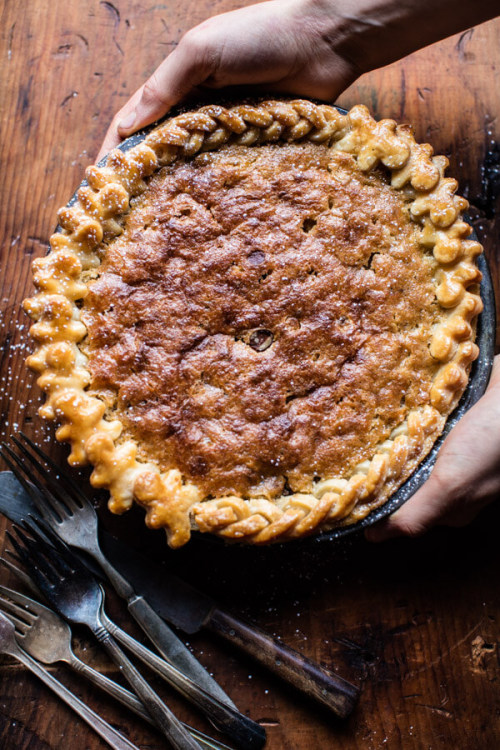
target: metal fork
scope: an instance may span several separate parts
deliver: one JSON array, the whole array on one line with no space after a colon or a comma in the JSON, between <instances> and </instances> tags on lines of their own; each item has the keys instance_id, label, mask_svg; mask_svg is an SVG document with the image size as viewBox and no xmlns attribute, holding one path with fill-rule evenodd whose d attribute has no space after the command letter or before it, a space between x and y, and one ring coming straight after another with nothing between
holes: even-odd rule
<instances>
[{"instance_id":1,"label":"metal fork","mask_svg":"<svg viewBox=\"0 0 500 750\"><path fill-rule=\"evenodd\" d=\"M0 585L0 609L14 624L16 639L21 648L38 661L44 664L53 664L59 662L67 663L70 667L109 694L150 724L155 724L135 695L82 661L74 654L71 644L71 630L68 624L51 609L21 593ZM213 750L231 750L227 746L214 740L195 729L184 724L192 736L204 747ZM0 557L0 561L17 574L22 572Z\"/></svg>"},{"instance_id":2,"label":"metal fork","mask_svg":"<svg viewBox=\"0 0 500 750\"><path fill-rule=\"evenodd\" d=\"M232 701L170 628L157 614L145 599L137 594L127 580L114 568L101 551L98 536L98 520L96 512L86 496L70 475L59 466L21 431L20 437L30 447L31 451L13 435L12 439L23 455L23 461L4 443L0 453L35 503L44 519L51 527L68 545L85 551L96 561L110 581L119 596L125 599L130 612L161 654L179 670L224 704L237 708ZM126 647L130 647L130 643L125 643L118 633L113 633ZM50 471L40 462L37 456L50 467ZM44 483L37 478L37 471ZM29 461L29 468L24 464Z\"/></svg>"},{"instance_id":3,"label":"metal fork","mask_svg":"<svg viewBox=\"0 0 500 750\"><path fill-rule=\"evenodd\" d=\"M13 436L13 440L26 458L48 483L50 491L31 473L12 449L4 443L0 453L30 496L44 519L56 533L58 539L72 540L71 545L91 553L107 572L109 567L117 592L133 591L132 587L110 564L100 551L97 534L97 515L87 499L68 475L64 472L29 439L23 435L27 443L39 455L70 484L72 491L71 496L44 468L36 458ZM220 700L191 679L173 665L162 660L116 625L101 611L102 623L108 632L183 695L200 708L215 727L239 744L241 748L260 748L265 744L266 736L265 729L230 705ZM181 643L142 597L132 593L128 599L129 610L134 614L145 611L154 635L160 636L166 627L177 642ZM195 664L208 676L195 659ZM77 500L73 496L76 492L80 493ZM191 656L190 652L181 644L183 649ZM225 696L215 681L213 682ZM90 539L90 548L86 543Z\"/></svg>"},{"instance_id":4,"label":"metal fork","mask_svg":"<svg viewBox=\"0 0 500 750\"><path fill-rule=\"evenodd\" d=\"M13 623L6 616L0 613L0 652L12 656L36 675L85 721L110 746L116 750L140 750L91 709L87 706L53 676L40 664L22 649L18 646Z\"/></svg>"},{"instance_id":5,"label":"metal fork","mask_svg":"<svg viewBox=\"0 0 500 750\"><path fill-rule=\"evenodd\" d=\"M136 669L103 624L100 614L104 599L104 592L97 581L69 549L42 522L32 520L23 524L29 536L14 524L16 538L7 531L9 539L19 558L45 596L60 614L73 622L86 625L109 653L164 735L176 750L200 750L199 745Z\"/></svg>"}]
</instances>

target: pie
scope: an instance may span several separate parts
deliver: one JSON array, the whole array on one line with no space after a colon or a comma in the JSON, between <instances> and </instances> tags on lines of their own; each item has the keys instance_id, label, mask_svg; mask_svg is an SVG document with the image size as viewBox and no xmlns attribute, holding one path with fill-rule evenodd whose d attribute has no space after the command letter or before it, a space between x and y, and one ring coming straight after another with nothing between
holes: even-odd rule
<instances>
[{"instance_id":1,"label":"pie","mask_svg":"<svg viewBox=\"0 0 500 750\"><path fill-rule=\"evenodd\" d=\"M153 528L164 527L171 547L184 545L193 529L255 544L289 540L358 521L389 498L428 453L463 392L478 349L474 341L475 318L482 309L476 256L482 251L461 215L468 202L456 195L457 181L444 176L448 161L414 139L410 128L386 119L376 123L363 105L347 113L305 100L266 100L229 106L209 105L165 120L128 151L114 150L103 167L91 166L74 202L59 211L60 230L51 237L51 253L33 263L36 295L25 302L37 348L28 360L47 396L40 415L58 422L57 439L71 443L70 464L93 464L92 485L110 490L110 510L122 514L135 500L146 509L146 523Z\"/></svg>"}]
</instances>

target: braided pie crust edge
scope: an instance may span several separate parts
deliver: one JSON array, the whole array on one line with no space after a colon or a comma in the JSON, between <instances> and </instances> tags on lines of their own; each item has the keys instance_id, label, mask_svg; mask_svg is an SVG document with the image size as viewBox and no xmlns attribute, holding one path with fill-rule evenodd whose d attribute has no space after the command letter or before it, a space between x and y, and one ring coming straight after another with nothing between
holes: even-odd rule
<instances>
[{"instance_id":1,"label":"braided pie crust edge","mask_svg":"<svg viewBox=\"0 0 500 750\"><path fill-rule=\"evenodd\" d=\"M37 382L47 396L39 412L43 418L59 422L56 439L72 444L68 462L76 466L92 463L91 485L110 490L109 510L122 514L136 501L145 508L148 527L165 527L170 547L178 547L188 542L192 528L256 545L293 539L336 526L356 522L387 500L428 453L467 385L470 365L479 353L474 340L474 320L483 307L477 290L481 275L474 260L482 251L481 244L467 239L472 230L460 215L469 203L455 194L458 182L444 176L449 161L443 156L434 156L431 145L416 143L410 128L387 119L376 122L363 105L354 106L345 116L333 107L302 100L266 100L254 105L245 104L229 107L209 105L167 120L125 153L118 149L111 152L104 167L90 166L86 171L87 185L79 188L75 202L57 213L61 230L50 237L51 253L32 264L36 295L24 301L24 308L34 321L30 331L38 346L26 361L39 375ZM410 214L418 229L422 252L432 252L435 263L434 282L441 316L430 343L430 354L439 364L430 392L430 404L411 411L407 417L376 450L371 460L359 464L352 475L315 481L312 492L284 495L272 502L264 498L244 499L235 495L205 500L199 488L185 480L177 468L162 472L156 464L137 460L137 443L132 439L117 442L123 430L122 422L107 415L104 402L87 392L91 379L86 357L78 346L87 334L77 303L88 293L85 277L100 265L100 243L122 232L116 218L128 211L130 199L146 189L144 179L162 166L221 146L229 141L248 146L277 141L309 140L352 155L363 172L382 164L390 171L392 188L411 190Z\"/></svg>"}]
</instances>

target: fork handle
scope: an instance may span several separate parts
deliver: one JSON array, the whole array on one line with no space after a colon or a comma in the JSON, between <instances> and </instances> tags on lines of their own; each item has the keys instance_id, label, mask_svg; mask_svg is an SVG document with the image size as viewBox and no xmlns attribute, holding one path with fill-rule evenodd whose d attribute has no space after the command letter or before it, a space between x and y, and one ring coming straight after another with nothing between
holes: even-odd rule
<instances>
[{"instance_id":1,"label":"fork handle","mask_svg":"<svg viewBox=\"0 0 500 750\"><path fill-rule=\"evenodd\" d=\"M102 690L120 702L150 724L154 723L152 718L136 695L74 656L70 663L71 667L79 674L87 679Z\"/></svg>"},{"instance_id":2,"label":"fork handle","mask_svg":"<svg viewBox=\"0 0 500 750\"><path fill-rule=\"evenodd\" d=\"M260 750L266 742L266 736L265 729L259 724L237 710L213 697L169 663L159 657L129 635L114 623L102 612L105 624L114 637L144 663L188 699L200 708L213 724L236 743L241 750Z\"/></svg>"},{"instance_id":3,"label":"fork handle","mask_svg":"<svg viewBox=\"0 0 500 750\"><path fill-rule=\"evenodd\" d=\"M124 705L147 722L154 725L154 721L136 695L96 670L75 656L71 660L70 665L80 674ZM209 748L212 750L232 750L227 746L207 736L190 726L183 724L193 737L205 748Z\"/></svg>"},{"instance_id":4,"label":"fork handle","mask_svg":"<svg viewBox=\"0 0 500 750\"><path fill-rule=\"evenodd\" d=\"M31 671L52 690L86 722L107 744L115 750L140 750L137 746L133 744L85 704L47 671L44 667L19 648L13 655Z\"/></svg>"},{"instance_id":5,"label":"fork handle","mask_svg":"<svg viewBox=\"0 0 500 750\"><path fill-rule=\"evenodd\" d=\"M236 710L235 705L218 684L209 674L162 618L158 615L144 597L136 593L127 579L109 562L97 543L91 548L86 549L98 563L119 595L126 600L129 611L142 629L165 659L174 665L178 670L187 675L204 689L222 702L228 704ZM108 625L104 622L105 626L112 632Z\"/></svg>"},{"instance_id":6,"label":"fork handle","mask_svg":"<svg viewBox=\"0 0 500 750\"><path fill-rule=\"evenodd\" d=\"M191 736L182 724L167 706L163 702L130 661L103 625L97 625L92 629L99 642L104 646L144 705L146 709L151 715L157 725L176 750L200 750L200 745Z\"/></svg>"}]
</instances>

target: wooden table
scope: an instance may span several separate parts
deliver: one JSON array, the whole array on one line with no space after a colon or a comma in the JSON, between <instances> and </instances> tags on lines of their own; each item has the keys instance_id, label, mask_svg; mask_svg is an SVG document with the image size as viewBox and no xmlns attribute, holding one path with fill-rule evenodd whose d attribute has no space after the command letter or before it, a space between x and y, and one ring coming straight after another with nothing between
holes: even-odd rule
<instances>
[{"instance_id":1,"label":"wooden table","mask_svg":"<svg viewBox=\"0 0 500 750\"><path fill-rule=\"evenodd\" d=\"M103 509L103 523L213 594L229 607L362 686L360 705L347 723L338 722L291 691L264 670L204 633L190 639L191 648L244 710L268 727L268 750L371 750L426 749L489 750L500 746L500 709L498 653L499 507L490 507L470 527L460 530L437 529L420 540L400 540L375 547L356 537L334 545L306 543L299 549L228 550L215 544L195 543L175 553L165 550L162 534L142 532L141 511L133 511L128 518L114 519ZM61 0L30 0L24 3L4 2L1 27L2 199L0 203L1 301L1 437L21 427L62 459L66 449L54 446L53 428L42 425L36 412L41 396L24 364L28 324L19 304L31 288L30 265L32 258L45 253L57 208L67 201L97 151L111 116L177 42L184 31L211 14L237 7L233 0L142 3L126 0L73 3ZM500 206L500 18L424 50L396 64L363 77L341 96L339 104L367 103L375 116L413 122L418 137L450 157L451 169L472 204L472 215L492 266L497 292L500 284L500 221L494 217ZM98 738L24 669L9 659L0 659L0 746L6 750L83 750L105 747ZM159 737L62 667L52 671L142 748L163 747ZM98 649L79 632L76 649L108 674L115 672ZM207 724L182 700L165 693L180 718L207 730ZM127 621L120 604L111 599L111 610L121 622Z\"/></svg>"}]
</instances>

